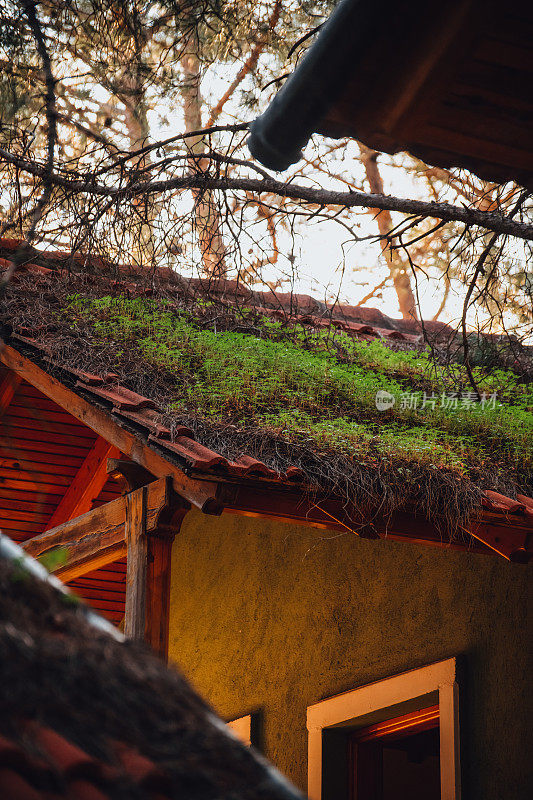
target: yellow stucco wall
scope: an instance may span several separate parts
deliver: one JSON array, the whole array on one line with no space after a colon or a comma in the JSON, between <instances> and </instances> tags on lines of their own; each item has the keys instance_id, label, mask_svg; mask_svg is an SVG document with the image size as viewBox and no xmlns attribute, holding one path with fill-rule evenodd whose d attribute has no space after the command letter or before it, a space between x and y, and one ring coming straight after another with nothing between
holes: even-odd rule
<instances>
[{"instance_id":1,"label":"yellow stucco wall","mask_svg":"<svg viewBox=\"0 0 533 800\"><path fill-rule=\"evenodd\" d=\"M497 558L394 542L360 540L352 534L327 533L306 527L228 515L215 519L190 511L173 546L170 637L170 655L206 699L228 720L253 711L260 712L263 751L298 785L306 787L306 707L320 699L363 684L460 653L465 662L461 727L466 798L529 798L527 749L531 664L528 654L527 597L531 598L531 569Z\"/></svg>"}]
</instances>

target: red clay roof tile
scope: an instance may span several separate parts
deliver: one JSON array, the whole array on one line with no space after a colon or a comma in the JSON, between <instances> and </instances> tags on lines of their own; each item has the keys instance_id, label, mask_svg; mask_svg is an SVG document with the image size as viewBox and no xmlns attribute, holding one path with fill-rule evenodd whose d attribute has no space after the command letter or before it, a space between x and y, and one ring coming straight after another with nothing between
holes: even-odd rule
<instances>
[{"instance_id":1,"label":"red clay roof tile","mask_svg":"<svg viewBox=\"0 0 533 800\"><path fill-rule=\"evenodd\" d=\"M109 795L105 794L101 791L93 784L85 780L77 780L68 782L67 797L71 800L109 800Z\"/></svg>"},{"instance_id":2,"label":"red clay roof tile","mask_svg":"<svg viewBox=\"0 0 533 800\"><path fill-rule=\"evenodd\" d=\"M113 388L106 388L89 385L80 380L76 385L105 400L112 403L113 407L121 410L132 411L136 411L147 408L157 410L158 406L153 400L138 394L120 385Z\"/></svg>"},{"instance_id":3,"label":"red clay roof tile","mask_svg":"<svg viewBox=\"0 0 533 800\"><path fill-rule=\"evenodd\" d=\"M306 477L304 472L301 468L294 466L290 466L286 471L285 475L288 480L292 482L304 482Z\"/></svg>"},{"instance_id":4,"label":"red clay roof tile","mask_svg":"<svg viewBox=\"0 0 533 800\"><path fill-rule=\"evenodd\" d=\"M0 770L0 796L6 800L43 800L44 795L35 789L26 781L22 775L12 769L2 767ZM47 796L53 798L52 794Z\"/></svg>"},{"instance_id":5,"label":"red clay roof tile","mask_svg":"<svg viewBox=\"0 0 533 800\"><path fill-rule=\"evenodd\" d=\"M526 506L518 500L513 500L513 499L501 494L490 490L485 490L483 504L492 510L501 511L505 513L522 513L526 510Z\"/></svg>"},{"instance_id":6,"label":"red clay roof tile","mask_svg":"<svg viewBox=\"0 0 533 800\"><path fill-rule=\"evenodd\" d=\"M269 477L277 477L277 473L262 462L249 455L243 454L234 460L230 465L232 467L236 466L242 469L244 475L253 475Z\"/></svg>"},{"instance_id":7,"label":"red clay roof tile","mask_svg":"<svg viewBox=\"0 0 533 800\"><path fill-rule=\"evenodd\" d=\"M114 416L127 419L146 429L153 435L154 439L169 439L171 435L170 429L160 423L160 413L153 409L145 408L138 411L130 411L114 409L113 412ZM177 435L185 435L194 438L193 432L188 428L184 426L180 426L176 431Z\"/></svg>"},{"instance_id":8,"label":"red clay roof tile","mask_svg":"<svg viewBox=\"0 0 533 800\"><path fill-rule=\"evenodd\" d=\"M143 796L152 800L167 800L172 793L169 778L149 759L122 742L110 743L110 754L113 758L114 766L94 758L50 728L30 723L25 729L21 743L14 743L0 736L0 798L7 800L109 800L110 796L106 788L118 780L127 782L136 796Z\"/></svg>"},{"instance_id":9,"label":"red clay roof tile","mask_svg":"<svg viewBox=\"0 0 533 800\"><path fill-rule=\"evenodd\" d=\"M528 497L521 494L517 494L517 498L516 496L517 501L521 503L525 506L527 511L533 513L533 498Z\"/></svg>"},{"instance_id":10,"label":"red clay roof tile","mask_svg":"<svg viewBox=\"0 0 533 800\"><path fill-rule=\"evenodd\" d=\"M92 758L79 748L52 730L36 724L29 724L25 733L29 735L38 748L44 753L61 773L67 773L73 777L85 775L89 772L94 774L94 767L95 763Z\"/></svg>"},{"instance_id":11,"label":"red clay roof tile","mask_svg":"<svg viewBox=\"0 0 533 800\"><path fill-rule=\"evenodd\" d=\"M172 442L163 441L164 448L172 451L182 458L189 462L193 468L203 470L208 470L221 466L226 467L230 464L226 458L195 441L186 436L179 436ZM149 440L155 440L154 436L150 435Z\"/></svg>"}]
</instances>

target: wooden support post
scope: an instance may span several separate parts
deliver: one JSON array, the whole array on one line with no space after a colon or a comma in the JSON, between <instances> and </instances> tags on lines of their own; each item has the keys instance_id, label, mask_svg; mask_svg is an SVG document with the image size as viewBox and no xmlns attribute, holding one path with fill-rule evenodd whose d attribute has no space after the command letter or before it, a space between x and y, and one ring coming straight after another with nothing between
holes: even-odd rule
<instances>
[{"instance_id":1,"label":"wooden support post","mask_svg":"<svg viewBox=\"0 0 533 800\"><path fill-rule=\"evenodd\" d=\"M150 536L148 543L148 563L146 605L145 641L164 659L168 659L169 616L171 575L171 554L174 535L158 536L156 531L156 535Z\"/></svg>"},{"instance_id":2,"label":"wooden support post","mask_svg":"<svg viewBox=\"0 0 533 800\"><path fill-rule=\"evenodd\" d=\"M148 543L146 533L146 488L142 487L126 495L126 529L127 563L125 620L124 630L126 637L137 640L144 639L146 620L146 594L148 571Z\"/></svg>"},{"instance_id":3,"label":"wooden support post","mask_svg":"<svg viewBox=\"0 0 533 800\"><path fill-rule=\"evenodd\" d=\"M166 660L168 656L168 645L172 543L190 504L175 496L173 507L163 511L160 524L148 534L146 522L146 487L141 487L126 495L126 532L127 554L126 603L124 632L127 637L138 641L145 640L156 653Z\"/></svg>"}]
</instances>

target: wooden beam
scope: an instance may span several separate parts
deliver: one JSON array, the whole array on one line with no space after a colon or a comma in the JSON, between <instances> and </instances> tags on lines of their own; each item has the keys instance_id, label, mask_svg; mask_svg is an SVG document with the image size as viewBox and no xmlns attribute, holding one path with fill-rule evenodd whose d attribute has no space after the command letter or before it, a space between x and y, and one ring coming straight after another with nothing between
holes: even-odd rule
<instances>
[{"instance_id":1,"label":"wooden beam","mask_svg":"<svg viewBox=\"0 0 533 800\"><path fill-rule=\"evenodd\" d=\"M48 527L53 528L90 510L93 502L98 496L108 479L107 468L107 459L120 455L118 449L99 436L81 466L49 521Z\"/></svg>"},{"instance_id":2,"label":"wooden beam","mask_svg":"<svg viewBox=\"0 0 533 800\"><path fill-rule=\"evenodd\" d=\"M82 542L88 537L114 535L124 538L123 530L125 522L125 499L121 497L115 500L51 529L27 541L23 545L30 556L37 557L59 546L74 547Z\"/></svg>"},{"instance_id":3,"label":"wooden beam","mask_svg":"<svg viewBox=\"0 0 533 800\"><path fill-rule=\"evenodd\" d=\"M180 469L146 445L136 436L123 428L107 413L75 393L7 344L0 353L0 361L32 385L81 422L89 427L120 450L123 454L144 467L156 477L171 475L174 490L205 513L219 515L224 508L217 497L217 483L213 481L188 478Z\"/></svg>"},{"instance_id":4,"label":"wooden beam","mask_svg":"<svg viewBox=\"0 0 533 800\"><path fill-rule=\"evenodd\" d=\"M24 548L29 555L37 557L58 547L66 547L67 561L56 570L56 574L64 580L70 580L96 568L112 561L126 553L126 522L128 495L117 499L30 539L23 544ZM156 481L146 487L145 521L146 531L156 531L161 514L170 506L170 488L168 479L164 478Z\"/></svg>"},{"instance_id":5,"label":"wooden beam","mask_svg":"<svg viewBox=\"0 0 533 800\"><path fill-rule=\"evenodd\" d=\"M20 384L22 379L20 375L9 369L7 369L0 378L0 416L1 418L9 406L17 389Z\"/></svg>"}]
</instances>

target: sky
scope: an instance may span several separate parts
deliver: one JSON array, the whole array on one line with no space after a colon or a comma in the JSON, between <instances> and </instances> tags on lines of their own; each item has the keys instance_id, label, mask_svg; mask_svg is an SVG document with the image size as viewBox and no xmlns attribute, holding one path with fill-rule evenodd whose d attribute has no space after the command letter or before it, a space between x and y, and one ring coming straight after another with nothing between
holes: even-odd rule
<instances>
[{"instance_id":1,"label":"sky","mask_svg":"<svg viewBox=\"0 0 533 800\"><path fill-rule=\"evenodd\" d=\"M379 243L375 241L347 242L348 236L346 230L330 222L316 221L299 227L295 238L294 263L281 258L276 265L264 268L264 280L271 281L278 279L281 273L291 276L290 286L294 292L311 294L321 300L337 298L354 306L390 273L381 253ZM380 169L387 194L403 197L430 199L407 171L400 167L401 158L384 155L380 161ZM223 95L234 75L234 70L218 65L208 71L203 79L201 89L206 105L210 105ZM418 290L423 318L432 318L439 307L443 289L420 275ZM353 142L341 155L337 165L344 177L361 185L363 173L357 158L358 148ZM160 123L161 110L154 111L151 127L154 133L162 138L184 128L179 109L169 114L169 109L165 109L163 127ZM377 308L391 317L399 317L399 306L394 288L387 287L364 305ZM354 210L353 218L359 225L358 235L364 240L377 234L377 223L370 213ZM251 118L250 111L239 106L237 92L219 123L242 122ZM459 286L452 286L445 312L439 319L452 322L460 313ZM280 250L290 250L290 236L277 228ZM320 179L322 188L340 188L321 174ZM290 170L275 176L280 180L291 174ZM319 142L323 138L316 135L314 140ZM313 149L309 144L307 152Z\"/></svg>"}]
</instances>

